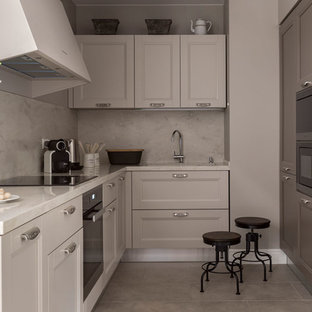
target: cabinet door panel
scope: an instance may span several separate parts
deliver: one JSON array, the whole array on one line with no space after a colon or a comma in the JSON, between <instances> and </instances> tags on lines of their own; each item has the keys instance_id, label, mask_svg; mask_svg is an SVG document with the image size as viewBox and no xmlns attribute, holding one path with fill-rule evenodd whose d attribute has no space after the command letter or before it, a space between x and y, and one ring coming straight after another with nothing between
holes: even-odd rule
<instances>
[{"instance_id":1,"label":"cabinet door panel","mask_svg":"<svg viewBox=\"0 0 312 312\"><path fill-rule=\"evenodd\" d=\"M201 248L205 246L202 240L202 236L205 232L214 231L228 231L229 223L228 210L178 210L154 211L138 210L133 212L133 248Z\"/></svg>"},{"instance_id":2,"label":"cabinet door panel","mask_svg":"<svg viewBox=\"0 0 312 312\"><path fill-rule=\"evenodd\" d=\"M2 311L19 312L42 312L42 259L43 255L42 246L43 241L42 222L42 218L37 218L1 238L2 258L2 272L1 276L2 280L2 298L1 302L2 306ZM30 231L33 232L39 229L40 233L35 238L27 240L22 240L22 235Z\"/></svg>"},{"instance_id":3,"label":"cabinet door panel","mask_svg":"<svg viewBox=\"0 0 312 312\"><path fill-rule=\"evenodd\" d=\"M88 68L92 81L88 84L74 89L74 108L129 108L134 107L134 41L133 36L124 36L77 36L85 62Z\"/></svg>"},{"instance_id":4,"label":"cabinet door panel","mask_svg":"<svg viewBox=\"0 0 312 312\"><path fill-rule=\"evenodd\" d=\"M299 89L304 88L304 83L308 81L312 83L312 62L311 58L312 52L312 39L311 35L312 31L312 0L305 0L300 4L299 13L299 29L300 33L299 42L299 46L300 50L299 55Z\"/></svg>"},{"instance_id":5,"label":"cabinet door panel","mask_svg":"<svg viewBox=\"0 0 312 312\"><path fill-rule=\"evenodd\" d=\"M292 259L298 251L298 213L299 205L297 200L296 185L295 176L287 175L283 173L281 175L281 246L285 253Z\"/></svg>"},{"instance_id":6,"label":"cabinet door panel","mask_svg":"<svg viewBox=\"0 0 312 312\"><path fill-rule=\"evenodd\" d=\"M116 211L117 201L112 202L106 209L106 211L103 216L103 231L104 253L104 271L106 276L108 277L112 274L112 270L116 261L117 252L116 247L116 234L117 236L116 229L117 225L116 224L117 220L116 219Z\"/></svg>"},{"instance_id":7,"label":"cabinet door panel","mask_svg":"<svg viewBox=\"0 0 312 312\"><path fill-rule=\"evenodd\" d=\"M125 175L123 175L119 177L118 182L118 196L117 217L117 253L118 257L121 257L125 249L126 242L125 241L126 226L125 217L125 186Z\"/></svg>"},{"instance_id":8,"label":"cabinet door panel","mask_svg":"<svg viewBox=\"0 0 312 312\"><path fill-rule=\"evenodd\" d=\"M226 101L225 94L226 90L225 75L225 35L196 36L188 35L183 35L181 38L181 107L226 107Z\"/></svg>"},{"instance_id":9,"label":"cabinet door panel","mask_svg":"<svg viewBox=\"0 0 312 312\"><path fill-rule=\"evenodd\" d=\"M70 238L48 256L48 271L49 269L48 278L48 312L55 312L82 311L82 246L83 234L81 230Z\"/></svg>"},{"instance_id":10,"label":"cabinet door panel","mask_svg":"<svg viewBox=\"0 0 312 312\"><path fill-rule=\"evenodd\" d=\"M295 174L296 170L295 166L296 158L296 114L296 94L297 66L298 65L297 58L297 28L293 18L281 27L280 43L281 49L281 165L286 168L288 168L288 173Z\"/></svg>"},{"instance_id":11,"label":"cabinet door panel","mask_svg":"<svg viewBox=\"0 0 312 312\"><path fill-rule=\"evenodd\" d=\"M157 108L180 107L180 102L180 36L135 36L135 107L142 108Z\"/></svg>"},{"instance_id":12,"label":"cabinet door panel","mask_svg":"<svg viewBox=\"0 0 312 312\"><path fill-rule=\"evenodd\" d=\"M179 172L170 171L166 172L133 172L133 209L220 209L224 209L228 208L228 173L225 171L208 171L206 172L192 171Z\"/></svg>"}]
</instances>

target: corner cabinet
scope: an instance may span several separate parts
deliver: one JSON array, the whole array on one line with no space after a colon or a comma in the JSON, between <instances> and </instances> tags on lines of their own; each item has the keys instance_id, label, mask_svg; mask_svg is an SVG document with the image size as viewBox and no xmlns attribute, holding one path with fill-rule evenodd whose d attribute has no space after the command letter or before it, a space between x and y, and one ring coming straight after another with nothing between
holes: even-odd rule
<instances>
[{"instance_id":1,"label":"corner cabinet","mask_svg":"<svg viewBox=\"0 0 312 312\"><path fill-rule=\"evenodd\" d=\"M130 35L102 36L90 35L76 36L83 56L91 77L91 83L78 87L74 88L72 103L73 108L134 108L134 36Z\"/></svg>"},{"instance_id":2,"label":"corner cabinet","mask_svg":"<svg viewBox=\"0 0 312 312\"><path fill-rule=\"evenodd\" d=\"M225 35L181 35L181 107L193 107L200 108L215 107L226 108L226 68L225 39Z\"/></svg>"},{"instance_id":3,"label":"corner cabinet","mask_svg":"<svg viewBox=\"0 0 312 312\"><path fill-rule=\"evenodd\" d=\"M184 172L178 171L156 172L132 172L132 218L133 248L201 248L205 247L202 241L202 234L208 231L222 230L229 231L228 176L228 171L186 171Z\"/></svg>"}]
</instances>

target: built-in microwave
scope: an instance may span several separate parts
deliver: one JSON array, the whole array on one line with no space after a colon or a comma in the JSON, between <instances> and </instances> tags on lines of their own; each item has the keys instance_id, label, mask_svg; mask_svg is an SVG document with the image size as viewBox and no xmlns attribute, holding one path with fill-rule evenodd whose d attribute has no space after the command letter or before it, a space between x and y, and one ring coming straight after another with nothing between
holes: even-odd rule
<instances>
[{"instance_id":1,"label":"built-in microwave","mask_svg":"<svg viewBox=\"0 0 312 312\"><path fill-rule=\"evenodd\" d=\"M297 144L296 167L296 180L297 190L307 195L312 197L312 141L304 141L298 142L297 140Z\"/></svg>"},{"instance_id":2,"label":"built-in microwave","mask_svg":"<svg viewBox=\"0 0 312 312\"><path fill-rule=\"evenodd\" d=\"M312 197L312 87L303 90L297 93L296 98L296 180L297 190L307 195Z\"/></svg>"}]
</instances>

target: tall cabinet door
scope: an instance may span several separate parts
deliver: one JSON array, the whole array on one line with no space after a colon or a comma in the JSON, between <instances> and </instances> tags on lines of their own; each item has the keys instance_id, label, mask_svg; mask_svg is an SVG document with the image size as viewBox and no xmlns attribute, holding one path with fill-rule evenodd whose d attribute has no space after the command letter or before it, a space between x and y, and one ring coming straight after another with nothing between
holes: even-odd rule
<instances>
[{"instance_id":1,"label":"tall cabinet door","mask_svg":"<svg viewBox=\"0 0 312 312\"><path fill-rule=\"evenodd\" d=\"M78 87L74 88L74 108L134 108L134 37L130 35L102 36L88 35L76 37L80 46L83 57L91 77L91 83Z\"/></svg>"},{"instance_id":2,"label":"tall cabinet door","mask_svg":"<svg viewBox=\"0 0 312 312\"><path fill-rule=\"evenodd\" d=\"M312 86L312 62L311 58L312 52L312 1L310 0L303 0L298 7L298 14L299 36L299 71L298 90L307 87Z\"/></svg>"},{"instance_id":3,"label":"tall cabinet door","mask_svg":"<svg viewBox=\"0 0 312 312\"><path fill-rule=\"evenodd\" d=\"M295 175L296 169L296 101L297 66L297 27L293 18L289 18L281 27L280 32L280 47L281 55L280 59L281 65L281 154L281 162L282 170Z\"/></svg>"},{"instance_id":4,"label":"tall cabinet door","mask_svg":"<svg viewBox=\"0 0 312 312\"><path fill-rule=\"evenodd\" d=\"M42 303L42 259L43 255L42 246L43 242L42 223L41 217L30 222L5 235L0 238L2 252L1 259L1 287L0 311L7 312L43 312Z\"/></svg>"},{"instance_id":5,"label":"tall cabinet door","mask_svg":"<svg viewBox=\"0 0 312 312\"><path fill-rule=\"evenodd\" d=\"M225 35L181 35L181 107L195 107L199 108L214 107L226 107L226 81L225 76L226 72L225 59Z\"/></svg>"},{"instance_id":6,"label":"tall cabinet door","mask_svg":"<svg viewBox=\"0 0 312 312\"><path fill-rule=\"evenodd\" d=\"M281 172L281 219L280 223L281 245L281 249L293 260L298 251L298 215L299 206L297 198L296 185L295 176L289 175Z\"/></svg>"},{"instance_id":7,"label":"tall cabinet door","mask_svg":"<svg viewBox=\"0 0 312 312\"><path fill-rule=\"evenodd\" d=\"M48 256L48 278L47 282L48 286L48 309L45 309L45 312L66 312L73 311L82 312L82 306L83 291L82 282L83 282L82 275L82 256L83 252L82 248L83 234L82 229L71 237Z\"/></svg>"},{"instance_id":8,"label":"tall cabinet door","mask_svg":"<svg viewBox=\"0 0 312 312\"><path fill-rule=\"evenodd\" d=\"M180 106L180 35L155 36L149 35L139 35L135 37L135 107L140 108L167 108Z\"/></svg>"},{"instance_id":9,"label":"tall cabinet door","mask_svg":"<svg viewBox=\"0 0 312 312\"><path fill-rule=\"evenodd\" d=\"M125 218L125 200L126 202L125 193L125 173L118 178L118 197L117 218L117 254L118 258L120 258L125 250L126 246L126 240L125 229L126 225Z\"/></svg>"}]
</instances>

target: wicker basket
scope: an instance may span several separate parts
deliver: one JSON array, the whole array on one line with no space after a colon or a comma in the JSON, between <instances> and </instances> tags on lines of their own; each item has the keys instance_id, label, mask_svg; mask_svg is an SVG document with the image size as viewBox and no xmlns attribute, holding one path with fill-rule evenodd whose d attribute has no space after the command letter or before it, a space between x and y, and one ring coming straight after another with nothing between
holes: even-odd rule
<instances>
[{"instance_id":1,"label":"wicker basket","mask_svg":"<svg viewBox=\"0 0 312 312\"><path fill-rule=\"evenodd\" d=\"M118 19L92 19L95 31L95 34L100 35L115 35L117 31L119 23L120 23Z\"/></svg>"},{"instance_id":2,"label":"wicker basket","mask_svg":"<svg viewBox=\"0 0 312 312\"><path fill-rule=\"evenodd\" d=\"M172 23L172 20L170 19L145 19L145 22L147 26L148 32L148 34L156 35L159 34L159 35L168 34L170 30L170 27Z\"/></svg>"}]
</instances>

